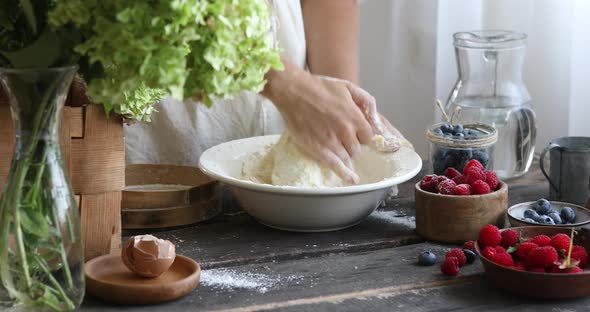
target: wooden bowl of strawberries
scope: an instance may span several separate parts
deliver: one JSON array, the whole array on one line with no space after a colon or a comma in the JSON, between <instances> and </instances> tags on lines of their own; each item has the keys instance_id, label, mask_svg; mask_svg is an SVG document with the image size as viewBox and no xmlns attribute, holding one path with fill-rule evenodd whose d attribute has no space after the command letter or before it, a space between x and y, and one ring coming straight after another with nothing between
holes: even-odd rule
<instances>
[{"instance_id":1,"label":"wooden bowl of strawberries","mask_svg":"<svg viewBox=\"0 0 590 312\"><path fill-rule=\"evenodd\" d=\"M475 245L476 252L479 256L484 267L486 278L495 286L526 297L544 299L564 299L590 296L590 273L587 269L588 255L587 251L590 246L589 229L582 228L574 232L570 229L561 227L533 226L511 228L500 230L492 225L486 225L481 231L478 241Z\"/></svg>"},{"instance_id":2,"label":"wooden bowl of strawberries","mask_svg":"<svg viewBox=\"0 0 590 312\"><path fill-rule=\"evenodd\" d=\"M505 221L505 216L508 205L508 187L505 182L499 181L494 171L485 170L477 160L471 160L465 166L462 173L453 168L446 168L444 176L428 175L415 185L416 225L416 232L428 240L450 243L461 243L465 241L477 239L480 229L487 224L492 224L502 227Z\"/></svg>"}]
</instances>

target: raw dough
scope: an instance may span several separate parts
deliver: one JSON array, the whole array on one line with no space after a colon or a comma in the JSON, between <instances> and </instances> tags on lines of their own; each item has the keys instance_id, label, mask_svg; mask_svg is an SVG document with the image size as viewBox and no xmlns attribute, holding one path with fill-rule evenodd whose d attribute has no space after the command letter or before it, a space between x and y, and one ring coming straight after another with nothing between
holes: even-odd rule
<instances>
[{"instance_id":1,"label":"raw dough","mask_svg":"<svg viewBox=\"0 0 590 312\"><path fill-rule=\"evenodd\" d=\"M267 146L265 150L251 155L244 163L242 167L242 179L259 183L283 186L312 187L337 187L344 186L343 181L331 170L321 165L316 161L305 154L293 141L289 133L285 132L277 143ZM359 176L360 180L359 184L374 183L390 177L396 176L399 171L396 161L396 153L385 153L379 152L367 146L362 146L360 155L353 162L353 169ZM401 148L409 148L403 144Z\"/></svg>"}]
</instances>

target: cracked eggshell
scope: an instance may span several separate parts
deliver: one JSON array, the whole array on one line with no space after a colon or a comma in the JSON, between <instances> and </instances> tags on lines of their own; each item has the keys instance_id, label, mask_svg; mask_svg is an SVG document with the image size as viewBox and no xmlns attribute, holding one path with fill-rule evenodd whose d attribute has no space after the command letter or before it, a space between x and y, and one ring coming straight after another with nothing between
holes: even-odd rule
<instances>
[{"instance_id":1,"label":"cracked eggshell","mask_svg":"<svg viewBox=\"0 0 590 312\"><path fill-rule=\"evenodd\" d=\"M143 277L149 277L151 278L159 276L168 270L174 261L175 257L175 247L173 243L167 240L159 239L151 235L139 235L130 238L125 242L121 254L122 261L131 271Z\"/></svg>"}]
</instances>

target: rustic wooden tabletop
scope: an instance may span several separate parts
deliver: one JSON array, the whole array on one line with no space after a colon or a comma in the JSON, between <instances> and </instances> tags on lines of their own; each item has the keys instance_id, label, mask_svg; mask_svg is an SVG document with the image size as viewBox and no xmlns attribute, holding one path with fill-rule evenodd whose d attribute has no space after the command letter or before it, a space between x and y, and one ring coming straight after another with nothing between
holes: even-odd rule
<instances>
[{"instance_id":1,"label":"rustic wooden tabletop","mask_svg":"<svg viewBox=\"0 0 590 312\"><path fill-rule=\"evenodd\" d=\"M399 196L388 200L364 222L349 229L327 233L293 233L274 230L261 225L236 208L237 204L228 195L225 203L226 213L208 222L182 228L161 231L154 234L177 243L177 253L191 257L201 264L203 271L201 285L187 296L177 301L159 305L126 307L110 305L87 296L82 311L262 311L267 310L282 311L590 311L590 299L567 301L543 301L524 299L494 288L486 282L480 262L464 267L458 277L447 277L440 273L440 262L447 250L455 246L427 242L415 233L413 186L420 176L400 186ZM525 177L509 182L509 204L546 197L548 187L535 162L531 171ZM439 258L438 264L429 268L416 265L417 255L421 250L432 250Z\"/></svg>"}]
</instances>

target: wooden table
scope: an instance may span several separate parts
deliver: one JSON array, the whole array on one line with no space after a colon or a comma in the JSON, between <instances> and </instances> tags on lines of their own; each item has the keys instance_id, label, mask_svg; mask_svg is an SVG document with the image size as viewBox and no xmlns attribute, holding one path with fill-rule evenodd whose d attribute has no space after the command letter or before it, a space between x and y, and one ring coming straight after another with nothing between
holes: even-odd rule
<instances>
[{"instance_id":1,"label":"wooden table","mask_svg":"<svg viewBox=\"0 0 590 312\"><path fill-rule=\"evenodd\" d=\"M261 225L236 208L237 204L227 195L226 213L209 222L178 229L162 231L154 234L177 243L177 253L189 256L200 262L204 270L203 284L186 297L172 303L150 306L118 307L87 298L83 306L83 311L257 311L270 310L277 311L590 311L590 299L559 302L527 300L494 288L486 283L480 261L464 267L458 277L446 277L440 273L440 262L447 250L455 246L427 242L415 233L414 218L413 185L422 174L413 180L400 186L399 197L390 199L363 223L349 229L327 233L291 233L271 229ZM518 202L537 199L547 195L548 186L535 163L531 172L524 177L510 182L509 201L511 205ZM431 267L421 267L416 264L418 253L423 250L431 250L438 255L439 263ZM250 276L250 284L242 284L238 287L231 287L227 284L215 284L223 273L236 277Z\"/></svg>"}]
</instances>

